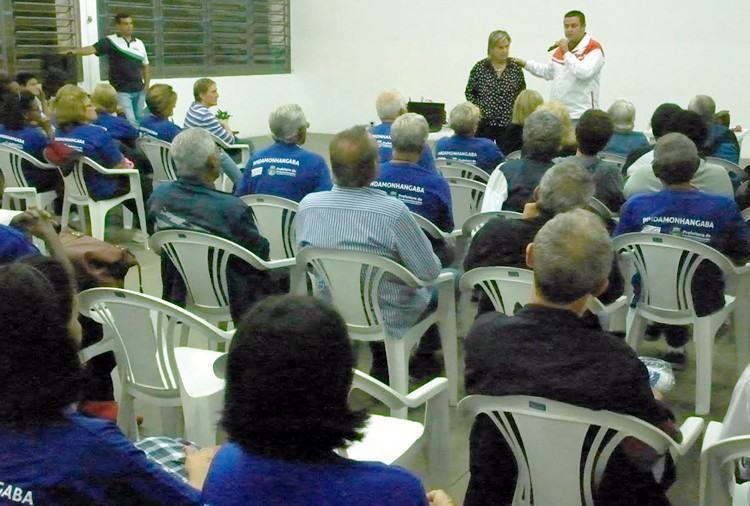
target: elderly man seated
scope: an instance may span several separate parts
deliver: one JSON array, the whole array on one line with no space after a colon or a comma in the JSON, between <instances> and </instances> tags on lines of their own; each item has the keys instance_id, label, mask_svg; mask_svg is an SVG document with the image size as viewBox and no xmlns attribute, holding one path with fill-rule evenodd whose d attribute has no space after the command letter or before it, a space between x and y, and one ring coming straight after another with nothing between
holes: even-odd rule
<instances>
[{"instance_id":1,"label":"elderly man seated","mask_svg":"<svg viewBox=\"0 0 750 506\"><path fill-rule=\"evenodd\" d=\"M537 396L596 410L607 410L637 417L675 435L671 412L655 399L650 388L647 369L632 350L620 339L591 325L582 318L589 297L599 295L605 288L613 257L612 243L600 219L588 211L578 209L557 215L543 226L526 249L526 261L534 271L534 292L532 302L510 317L497 313L489 313L477 319L466 338L466 362L465 383L468 394ZM475 419L470 438L470 479L464 505L511 505L518 471L513 455L493 422L484 415ZM594 492L596 504L622 504L669 505L665 493L671 473L665 473L665 483L657 483L651 470L655 457L630 440L616 448L606 468L599 489ZM550 462L548 472L555 472L554 463Z\"/></svg>"},{"instance_id":2,"label":"elderly man seated","mask_svg":"<svg viewBox=\"0 0 750 506\"><path fill-rule=\"evenodd\" d=\"M392 142L390 133L393 122L401 115L407 112L407 105L403 96L396 91L391 90L381 93L376 100L376 108L378 116L381 120L381 124L370 127L370 133L375 139L378 145L378 152L380 164L391 160L393 152L392 147ZM429 147L425 146L423 151L419 160L419 164L424 167L431 170L435 170L435 165L433 155Z\"/></svg>"},{"instance_id":3,"label":"elderly man seated","mask_svg":"<svg viewBox=\"0 0 750 506\"><path fill-rule=\"evenodd\" d=\"M266 194L281 197L298 202L309 193L331 189L331 180L328 167L323 157L301 147L305 142L309 124L300 106L295 104L281 106L271 113L269 120L269 126L275 142L270 146L255 153L246 166L242 179L235 191L235 195L240 196L248 194Z\"/></svg>"},{"instance_id":4,"label":"elderly man seated","mask_svg":"<svg viewBox=\"0 0 750 506\"><path fill-rule=\"evenodd\" d=\"M265 260L269 259L269 245L267 240L258 233L252 210L239 198L215 189L214 184L220 173L219 163L220 149L215 144L211 134L200 128L189 128L181 132L174 138L171 151L177 170L178 180L158 185L149 199L147 217L156 231L171 229L182 229L208 233L235 242ZM231 315L234 322L238 322L244 310L274 289L266 273L257 271L236 257L229 259L228 283ZM162 282L164 299L179 304L184 304L186 295L184 283L169 259L162 253Z\"/></svg>"},{"instance_id":5,"label":"elderly man seated","mask_svg":"<svg viewBox=\"0 0 750 506\"><path fill-rule=\"evenodd\" d=\"M679 110L669 115L663 134L674 132L684 134L697 146L701 159L700 165L693 175L692 185L703 191L732 198L734 197L733 185L726 169L720 166L705 161L701 147L705 145L708 134L708 129L704 120L696 112ZM628 177L624 187L624 193L627 198L640 193L652 193L660 191L663 187L662 183L653 170L652 164L654 157L654 150L644 154L627 169Z\"/></svg>"},{"instance_id":6,"label":"elderly man seated","mask_svg":"<svg viewBox=\"0 0 750 506\"><path fill-rule=\"evenodd\" d=\"M649 147L649 143L643 132L638 131L634 131L635 107L631 102L625 99L619 99L614 101L607 111L613 123L613 127L614 131L612 137L602 151L617 154L627 157L631 152L635 150Z\"/></svg>"},{"instance_id":7,"label":"elderly man seated","mask_svg":"<svg viewBox=\"0 0 750 506\"><path fill-rule=\"evenodd\" d=\"M659 138L654 149L653 170L665 188L655 193L638 195L628 200L623 207L615 235L631 232L657 232L684 237L706 243L738 263L743 263L750 255L750 241L747 227L734 201L730 198L701 191L694 184L696 173L702 165L695 143L684 134L671 133ZM692 289L696 312L700 316L708 315L724 305L724 281L721 271L713 263L705 262L697 268L692 285ZM661 331L665 332L669 349L665 357L677 369L685 368L686 361L685 345L688 339L687 328L676 326L651 326L647 332L653 339L658 338Z\"/></svg>"},{"instance_id":8,"label":"elderly man seated","mask_svg":"<svg viewBox=\"0 0 750 506\"><path fill-rule=\"evenodd\" d=\"M379 255L402 264L416 276L425 281L433 281L440 274L440 263L428 241L405 204L400 200L370 186L378 171L377 145L364 127L354 127L336 134L330 144L330 158L335 185L330 191L311 193L302 200L295 222L298 247L312 247L357 251ZM394 279L384 279L380 286L379 297L383 313L383 324L388 333L397 338L421 318L422 314L437 302L430 288L413 289ZM439 343L435 332L423 336L409 371L417 377L439 372L440 363L433 355ZM372 375L382 379L388 378L386 357L383 342L371 344L373 355Z\"/></svg>"},{"instance_id":9,"label":"elderly man seated","mask_svg":"<svg viewBox=\"0 0 750 506\"><path fill-rule=\"evenodd\" d=\"M436 145L436 157L440 159L450 159L462 161L477 166L490 174L504 159L504 155L500 150L495 142L489 139L475 136L480 120L480 109L471 102L465 102L458 105L451 110L449 117L449 125L456 135L439 139Z\"/></svg>"},{"instance_id":10,"label":"elderly man seated","mask_svg":"<svg viewBox=\"0 0 750 506\"><path fill-rule=\"evenodd\" d=\"M690 102L687 109L700 115L707 125L709 130L708 137L704 146L702 147L707 156L712 156L721 158L737 164L739 163L739 154L740 148L738 140L734 132L724 125L716 121L715 117L716 113L716 105L713 99L707 95L696 95Z\"/></svg>"},{"instance_id":11,"label":"elderly man seated","mask_svg":"<svg viewBox=\"0 0 750 506\"><path fill-rule=\"evenodd\" d=\"M544 224L558 214L586 206L594 193L594 181L590 173L576 165L569 163L561 163L555 165L544 173L533 195L532 202L525 205L522 220L513 220L494 218L487 222L474 236L464 262L465 271L480 267L499 266L526 268L525 254L527 245L532 242L534 236ZM605 303L611 303L622 294L624 282L616 261L614 261L607 289L598 297ZM493 310L493 305L483 293L479 302L479 313ZM614 230L614 223L604 224Z\"/></svg>"},{"instance_id":12,"label":"elderly man seated","mask_svg":"<svg viewBox=\"0 0 750 506\"><path fill-rule=\"evenodd\" d=\"M553 164L553 159L558 153L562 137L562 123L553 112L537 110L527 118L523 132L523 157L518 160L512 160L505 163L501 169L507 181L508 193L508 198L503 205L503 209L520 212L529 201L542 176Z\"/></svg>"},{"instance_id":13,"label":"elderly man seated","mask_svg":"<svg viewBox=\"0 0 750 506\"><path fill-rule=\"evenodd\" d=\"M591 109L584 112L577 124L575 129L577 144L577 155L562 159L576 164L593 174L595 186L595 197L603 203L613 212L617 212L625 200L622 190L623 186L623 181L620 170L616 164L599 159L598 154L611 138L613 131L613 124L607 113L601 110Z\"/></svg>"}]
</instances>

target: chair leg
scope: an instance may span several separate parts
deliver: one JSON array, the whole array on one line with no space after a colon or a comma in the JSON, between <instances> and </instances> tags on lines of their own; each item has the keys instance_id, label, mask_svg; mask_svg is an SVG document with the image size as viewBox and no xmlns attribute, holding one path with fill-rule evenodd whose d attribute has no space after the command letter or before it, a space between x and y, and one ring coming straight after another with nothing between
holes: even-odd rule
<instances>
[{"instance_id":1,"label":"chair leg","mask_svg":"<svg viewBox=\"0 0 750 506\"><path fill-rule=\"evenodd\" d=\"M89 228L87 224L88 220L87 219L87 206L83 205L77 205L80 227L81 225L81 232L86 234L90 232Z\"/></svg>"},{"instance_id":2,"label":"chair leg","mask_svg":"<svg viewBox=\"0 0 750 506\"><path fill-rule=\"evenodd\" d=\"M385 344L389 376L389 384L391 388L404 395L408 393L409 372L408 368L409 364L409 358L406 345L403 339L386 339ZM391 416L405 419L409 410L405 408L396 408L391 410Z\"/></svg>"},{"instance_id":3,"label":"chair leg","mask_svg":"<svg viewBox=\"0 0 750 506\"><path fill-rule=\"evenodd\" d=\"M144 237L144 239L148 238L148 234L146 224L146 214L142 196L140 198L136 198L136 204L138 215L139 222L141 231ZM148 240L145 240L144 244L144 248L148 251L150 248Z\"/></svg>"},{"instance_id":4,"label":"chair leg","mask_svg":"<svg viewBox=\"0 0 750 506\"><path fill-rule=\"evenodd\" d=\"M91 233L92 237L99 239L103 241L105 236L106 216L106 212L101 208L95 204L89 205L89 209L91 216Z\"/></svg>"},{"instance_id":5,"label":"chair leg","mask_svg":"<svg viewBox=\"0 0 750 506\"><path fill-rule=\"evenodd\" d=\"M69 225L69 220L71 204L65 198L63 201L61 219L61 227L64 228Z\"/></svg>"},{"instance_id":6,"label":"chair leg","mask_svg":"<svg viewBox=\"0 0 750 506\"><path fill-rule=\"evenodd\" d=\"M426 432L428 467L429 476L431 485L435 487L443 486L449 480L448 472L449 464L452 460L450 455L449 434L450 430L448 400L448 392L445 391L427 402L425 417L427 421Z\"/></svg>"},{"instance_id":7,"label":"chair leg","mask_svg":"<svg viewBox=\"0 0 750 506\"><path fill-rule=\"evenodd\" d=\"M137 441L139 436L134 407L134 398L122 388L118 406L118 413L117 424L125 436L132 441Z\"/></svg>"},{"instance_id":8,"label":"chair leg","mask_svg":"<svg viewBox=\"0 0 750 506\"><path fill-rule=\"evenodd\" d=\"M183 433L180 429L180 422L179 409L174 407L162 407L160 411L162 426L162 434L167 436L178 437Z\"/></svg>"},{"instance_id":9,"label":"chair leg","mask_svg":"<svg viewBox=\"0 0 750 506\"><path fill-rule=\"evenodd\" d=\"M123 219L123 226L124 228L129 230L133 228L133 214L129 209L124 206L122 207Z\"/></svg>"},{"instance_id":10,"label":"chair leg","mask_svg":"<svg viewBox=\"0 0 750 506\"><path fill-rule=\"evenodd\" d=\"M694 325L693 332L693 338L695 343L696 355L696 382L695 393L696 414L701 415L709 414L711 399L712 375L712 361L714 336L711 332L711 324L710 317L699 318Z\"/></svg>"},{"instance_id":11,"label":"chair leg","mask_svg":"<svg viewBox=\"0 0 750 506\"><path fill-rule=\"evenodd\" d=\"M456 318L455 303L446 304L448 307L441 311L440 319L438 323L446 373L448 381L448 395L450 405L455 406L458 401L458 362Z\"/></svg>"},{"instance_id":12,"label":"chair leg","mask_svg":"<svg viewBox=\"0 0 750 506\"><path fill-rule=\"evenodd\" d=\"M643 317L638 314L636 309L630 308L627 315L626 342L629 346L635 350L637 350L639 344L644 334L647 322Z\"/></svg>"}]
</instances>

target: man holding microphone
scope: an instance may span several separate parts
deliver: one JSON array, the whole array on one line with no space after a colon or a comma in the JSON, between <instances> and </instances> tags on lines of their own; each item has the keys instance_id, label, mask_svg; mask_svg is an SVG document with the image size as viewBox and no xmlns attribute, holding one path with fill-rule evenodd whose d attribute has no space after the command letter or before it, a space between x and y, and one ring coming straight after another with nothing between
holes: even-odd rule
<instances>
[{"instance_id":1,"label":"man holding microphone","mask_svg":"<svg viewBox=\"0 0 750 506\"><path fill-rule=\"evenodd\" d=\"M566 105L570 111L571 118L575 123L586 110L599 107L598 102L600 73L604 63L604 54L601 45L587 34L585 16L581 11L568 11L564 16L564 26L565 36L554 44L547 50L554 51L550 63L541 63L514 58L515 62L535 76L553 81L550 98Z\"/></svg>"}]
</instances>

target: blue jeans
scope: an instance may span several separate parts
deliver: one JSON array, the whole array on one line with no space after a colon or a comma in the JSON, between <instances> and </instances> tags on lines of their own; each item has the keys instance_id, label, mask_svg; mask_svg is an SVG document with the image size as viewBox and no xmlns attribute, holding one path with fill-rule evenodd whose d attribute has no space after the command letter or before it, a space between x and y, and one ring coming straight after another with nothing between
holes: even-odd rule
<instances>
[{"instance_id":1,"label":"blue jeans","mask_svg":"<svg viewBox=\"0 0 750 506\"><path fill-rule=\"evenodd\" d=\"M117 97L118 103L121 107L127 119L134 127L138 128L140 121L144 117L145 103L145 91L140 91L138 92L118 92Z\"/></svg>"},{"instance_id":2,"label":"blue jeans","mask_svg":"<svg viewBox=\"0 0 750 506\"><path fill-rule=\"evenodd\" d=\"M222 172L231 180L233 184L237 185L242 176L241 172L241 168L237 165L227 153L221 150L220 157L220 167Z\"/></svg>"}]
</instances>

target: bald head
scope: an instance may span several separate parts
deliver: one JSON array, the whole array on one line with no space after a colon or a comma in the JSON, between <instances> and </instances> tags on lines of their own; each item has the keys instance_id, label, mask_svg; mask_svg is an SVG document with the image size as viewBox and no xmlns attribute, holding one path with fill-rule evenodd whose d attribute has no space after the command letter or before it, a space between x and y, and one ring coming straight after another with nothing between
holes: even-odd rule
<instances>
[{"instance_id":1,"label":"bald head","mask_svg":"<svg viewBox=\"0 0 750 506\"><path fill-rule=\"evenodd\" d=\"M688 110L695 112L700 115L703 120L707 123L711 123L714 118L716 107L714 100L709 95L696 95L690 102L688 106Z\"/></svg>"},{"instance_id":2,"label":"bald head","mask_svg":"<svg viewBox=\"0 0 750 506\"><path fill-rule=\"evenodd\" d=\"M381 121L394 121L397 117L406 112L406 102L403 96L398 92L394 90L389 90L381 93L376 100L376 108L378 116Z\"/></svg>"},{"instance_id":3,"label":"bald head","mask_svg":"<svg viewBox=\"0 0 750 506\"><path fill-rule=\"evenodd\" d=\"M369 134L364 126L356 126L336 134L329 145L329 151L332 171L336 184L347 187L366 187L375 179L377 173L378 151L376 142Z\"/></svg>"},{"instance_id":4,"label":"bald head","mask_svg":"<svg viewBox=\"0 0 750 506\"><path fill-rule=\"evenodd\" d=\"M674 132L660 137L655 146L654 151L653 169L655 174L665 185L685 183L690 181L700 165L700 160L697 148L693 141L683 134Z\"/></svg>"}]
</instances>

